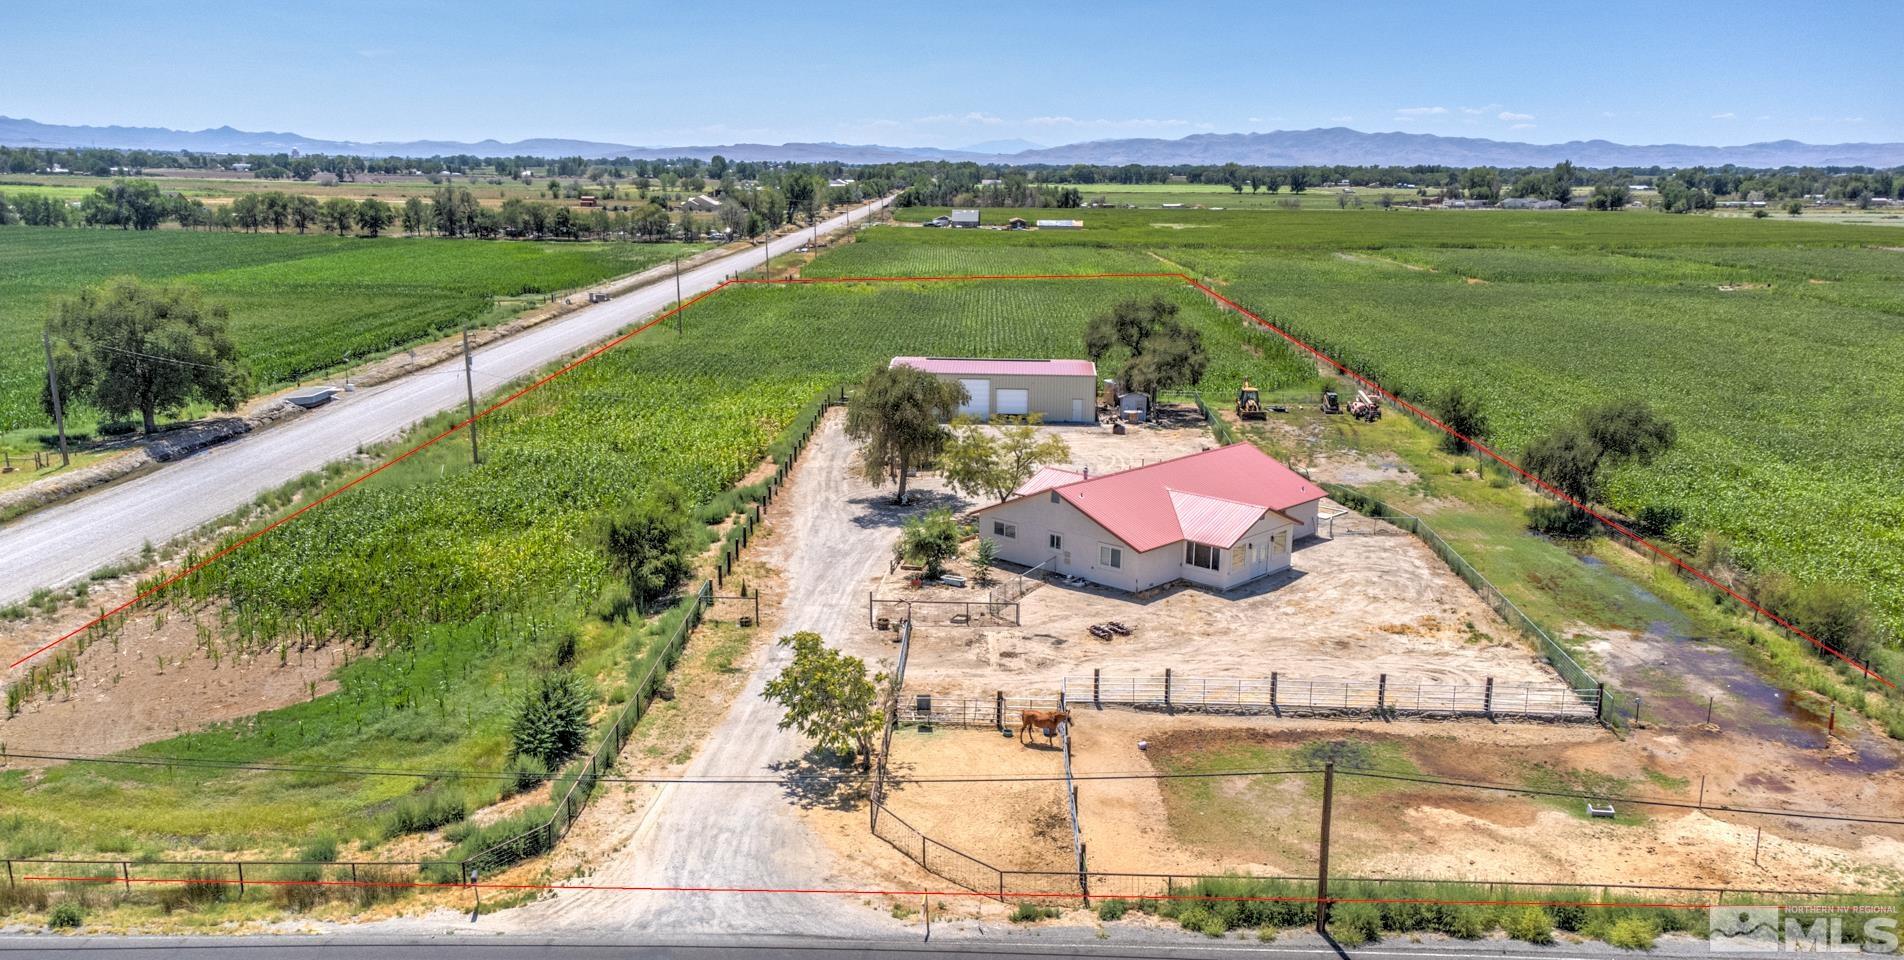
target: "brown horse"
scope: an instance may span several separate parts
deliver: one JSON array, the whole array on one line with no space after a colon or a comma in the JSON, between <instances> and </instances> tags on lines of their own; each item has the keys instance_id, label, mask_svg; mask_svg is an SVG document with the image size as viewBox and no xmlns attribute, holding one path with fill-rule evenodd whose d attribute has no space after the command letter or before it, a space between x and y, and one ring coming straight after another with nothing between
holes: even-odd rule
<instances>
[{"instance_id":1,"label":"brown horse","mask_svg":"<svg viewBox=\"0 0 1904 960\"><path fill-rule=\"evenodd\" d=\"M1048 741L1057 734L1058 724L1071 722L1070 711L1063 709L1054 710L1025 710L1021 712L1019 735L1022 742L1034 727L1040 729Z\"/></svg>"}]
</instances>

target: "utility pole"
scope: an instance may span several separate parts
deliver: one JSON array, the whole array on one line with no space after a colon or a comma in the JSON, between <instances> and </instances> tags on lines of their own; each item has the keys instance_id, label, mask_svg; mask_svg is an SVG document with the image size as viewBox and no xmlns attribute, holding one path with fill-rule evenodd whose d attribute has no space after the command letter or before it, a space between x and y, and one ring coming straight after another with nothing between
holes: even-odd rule
<instances>
[{"instance_id":1,"label":"utility pole","mask_svg":"<svg viewBox=\"0 0 1904 960\"><path fill-rule=\"evenodd\" d=\"M771 233L763 242L763 247L765 251L765 255L763 271L764 277L770 277L771 271Z\"/></svg>"},{"instance_id":2,"label":"utility pole","mask_svg":"<svg viewBox=\"0 0 1904 960\"><path fill-rule=\"evenodd\" d=\"M677 295L677 302L676 313L678 334L684 331L682 311L682 298L680 280L680 257L678 253L674 259L674 276Z\"/></svg>"},{"instance_id":3,"label":"utility pole","mask_svg":"<svg viewBox=\"0 0 1904 960\"><path fill-rule=\"evenodd\" d=\"M63 418L63 408L50 341L50 328L43 327L43 340L50 394L56 423L62 468L69 466L70 462L66 435Z\"/></svg>"},{"instance_id":4,"label":"utility pole","mask_svg":"<svg viewBox=\"0 0 1904 960\"><path fill-rule=\"evenodd\" d=\"M1334 771L1334 762L1330 761L1325 764L1322 802L1316 908L1316 931L1326 936L1329 911L1328 891L1330 838Z\"/></svg>"},{"instance_id":5,"label":"utility pole","mask_svg":"<svg viewBox=\"0 0 1904 960\"><path fill-rule=\"evenodd\" d=\"M466 392L468 404L468 425L473 466L480 463L477 432L476 411L473 389L473 358L471 352L468 328L465 326L463 332L463 349L465 362L466 384Z\"/></svg>"}]
</instances>

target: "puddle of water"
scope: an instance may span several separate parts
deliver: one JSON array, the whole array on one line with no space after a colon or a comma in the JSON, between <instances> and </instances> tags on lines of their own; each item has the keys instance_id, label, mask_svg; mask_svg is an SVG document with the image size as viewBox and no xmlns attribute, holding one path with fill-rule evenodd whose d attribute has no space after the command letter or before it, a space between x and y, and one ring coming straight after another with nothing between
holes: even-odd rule
<instances>
[{"instance_id":1,"label":"puddle of water","mask_svg":"<svg viewBox=\"0 0 1904 960\"><path fill-rule=\"evenodd\" d=\"M1731 651L1690 633L1690 623L1682 613L1639 584L1621 578L1637 599L1668 616L1650 621L1645 631L1634 639L1648 648L1643 659L1667 672L1651 681L1641 676L1619 678L1643 697L1642 719L1680 727L1705 723L1708 707L1705 697L1694 691L1718 690L1711 717L1720 727L1801 750L1814 751L1829 748L1832 737L1827 732L1828 718L1808 709L1794 697L1763 679ZM1870 773L1884 772L1900 766L1899 752L1892 743L1867 731L1860 719L1848 711L1836 735L1856 749L1858 759L1827 757L1811 761L1824 767ZM1586 566L1605 566L1597 557L1577 555Z\"/></svg>"}]
</instances>

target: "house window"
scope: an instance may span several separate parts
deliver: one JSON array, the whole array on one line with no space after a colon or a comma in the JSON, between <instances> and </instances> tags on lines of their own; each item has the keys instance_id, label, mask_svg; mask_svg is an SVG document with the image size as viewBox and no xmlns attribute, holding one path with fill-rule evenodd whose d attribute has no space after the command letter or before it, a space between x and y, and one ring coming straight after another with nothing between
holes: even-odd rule
<instances>
[{"instance_id":1,"label":"house window","mask_svg":"<svg viewBox=\"0 0 1904 960\"><path fill-rule=\"evenodd\" d=\"M1281 530L1276 532L1272 536L1272 540L1278 552L1288 552L1290 535L1289 530Z\"/></svg>"},{"instance_id":2,"label":"house window","mask_svg":"<svg viewBox=\"0 0 1904 960\"><path fill-rule=\"evenodd\" d=\"M1001 521L994 520L992 528L994 535L1002 538L1015 539L1016 535L1015 525Z\"/></svg>"},{"instance_id":3,"label":"house window","mask_svg":"<svg viewBox=\"0 0 1904 960\"><path fill-rule=\"evenodd\" d=\"M1214 571L1220 569L1221 548L1185 541L1185 564Z\"/></svg>"},{"instance_id":4,"label":"house window","mask_svg":"<svg viewBox=\"0 0 1904 960\"><path fill-rule=\"evenodd\" d=\"M1061 499L1060 495L1055 489L1049 492L1050 502L1054 504L1060 503Z\"/></svg>"},{"instance_id":5,"label":"house window","mask_svg":"<svg viewBox=\"0 0 1904 960\"><path fill-rule=\"evenodd\" d=\"M1122 550L1117 547L1100 544L1100 551L1099 566L1115 569L1121 569Z\"/></svg>"},{"instance_id":6,"label":"house window","mask_svg":"<svg viewBox=\"0 0 1904 960\"><path fill-rule=\"evenodd\" d=\"M1050 533L1048 536L1048 547L1053 550L1063 550L1063 540L1061 535L1057 533Z\"/></svg>"}]
</instances>

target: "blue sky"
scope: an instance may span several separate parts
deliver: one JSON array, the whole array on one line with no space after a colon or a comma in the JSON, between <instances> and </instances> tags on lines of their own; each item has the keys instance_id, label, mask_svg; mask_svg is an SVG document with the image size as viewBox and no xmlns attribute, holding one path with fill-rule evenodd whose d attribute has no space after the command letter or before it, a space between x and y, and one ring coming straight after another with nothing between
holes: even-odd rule
<instances>
[{"instance_id":1,"label":"blue sky","mask_svg":"<svg viewBox=\"0 0 1904 960\"><path fill-rule=\"evenodd\" d=\"M358 2L292 3L98 0L84 5L12 3L0 17L8 64L0 70L0 114L49 122L290 131L327 139L381 140L564 137L649 145L826 140L951 147L1016 137L1047 145L1093 139L1342 126L1547 142L1575 139L1730 144L1784 138L1818 142L1904 140L1904 69L1895 44L1866 41L1904 31L1904 10L1883 0L1830 3L1829 12L1803 13L1805 5L1751 0L1575 6L1516 3L1061 3L716 3Z\"/></svg>"}]
</instances>

